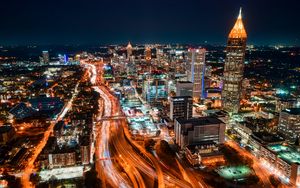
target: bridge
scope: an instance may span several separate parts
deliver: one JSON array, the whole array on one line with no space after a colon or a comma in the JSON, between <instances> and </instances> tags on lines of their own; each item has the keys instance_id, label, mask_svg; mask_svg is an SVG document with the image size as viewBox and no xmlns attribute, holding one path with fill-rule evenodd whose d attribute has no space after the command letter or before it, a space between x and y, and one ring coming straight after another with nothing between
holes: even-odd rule
<instances>
[{"instance_id":1,"label":"bridge","mask_svg":"<svg viewBox=\"0 0 300 188\"><path fill-rule=\"evenodd\" d=\"M114 120L118 120L125 119L128 117L124 116L104 116L99 120L98 121Z\"/></svg>"}]
</instances>

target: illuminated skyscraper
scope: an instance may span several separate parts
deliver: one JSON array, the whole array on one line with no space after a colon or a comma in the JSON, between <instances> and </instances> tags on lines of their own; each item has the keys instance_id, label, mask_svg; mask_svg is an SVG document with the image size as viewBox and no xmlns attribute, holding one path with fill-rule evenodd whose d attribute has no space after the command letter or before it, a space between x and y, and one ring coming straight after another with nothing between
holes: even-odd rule
<instances>
[{"instance_id":1,"label":"illuminated skyscraper","mask_svg":"<svg viewBox=\"0 0 300 188\"><path fill-rule=\"evenodd\" d=\"M244 68L245 52L246 48L247 34L243 24L242 19L241 8L239 14L239 15L234 26L230 32L228 38L227 46L226 51L226 56L224 69L223 82L222 101L224 110L225 110L231 113L238 113L240 106L240 102L242 90L242 84Z\"/></svg>"},{"instance_id":2,"label":"illuminated skyscraper","mask_svg":"<svg viewBox=\"0 0 300 188\"><path fill-rule=\"evenodd\" d=\"M146 47L145 50L145 58L146 62L150 63L151 61L151 48L150 47Z\"/></svg>"},{"instance_id":3,"label":"illuminated skyscraper","mask_svg":"<svg viewBox=\"0 0 300 188\"><path fill-rule=\"evenodd\" d=\"M47 51L43 51L42 54L42 59L44 64L48 64L49 62L49 52Z\"/></svg>"},{"instance_id":4,"label":"illuminated skyscraper","mask_svg":"<svg viewBox=\"0 0 300 188\"><path fill-rule=\"evenodd\" d=\"M127 58L129 59L132 54L132 46L130 42L129 42L126 48L127 52Z\"/></svg>"},{"instance_id":5,"label":"illuminated skyscraper","mask_svg":"<svg viewBox=\"0 0 300 188\"><path fill-rule=\"evenodd\" d=\"M199 48L201 49L190 49L188 50L187 61L187 73L188 81L192 82L193 84L193 99L197 101L202 98L203 98L204 94L204 84L205 64L205 58L206 50L203 48Z\"/></svg>"}]
</instances>

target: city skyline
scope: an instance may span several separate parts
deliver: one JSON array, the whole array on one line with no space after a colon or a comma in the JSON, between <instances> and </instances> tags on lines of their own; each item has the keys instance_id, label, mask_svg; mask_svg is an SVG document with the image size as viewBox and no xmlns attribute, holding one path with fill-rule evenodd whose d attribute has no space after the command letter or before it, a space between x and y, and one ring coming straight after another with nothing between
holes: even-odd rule
<instances>
[{"instance_id":1,"label":"city skyline","mask_svg":"<svg viewBox=\"0 0 300 188\"><path fill-rule=\"evenodd\" d=\"M166 43L213 44L224 45L228 34L229 26L235 19L239 7L243 7L243 16L249 32L249 44L262 45L276 44L299 45L299 39L300 27L296 20L299 15L297 9L299 2L294 0L290 0L287 2L276 2L268 0L261 2L257 0L251 1L244 1L232 0L224 2L214 1L207 2L195 1L182 2L178 0L170 2L162 2L154 1L147 3L139 1L116 1L112 2L104 1L92 1L83 3L76 0L71 3L67 2L40 2L34 0L27 2L21 2L11 1L2 3L2 7L6 7L0 14L0 45L9 45L13 44L20 45L75 44L111 44L126 43L130 40L133 44L140 43Z\"/></svg>"},{"instance_id":2,"label":"city skyline","mask_svg":"<svg viewBox=\"0 0 300 188\"><path fill-rule=\"evenodd\" d=\"M145 3L139 1L89 2L41 2L30 0L24 4L20 1L13 13L0 18L6 21L2 26L6 26L0 33L0 188L63 187L96 188L106 187L119 188L181 188L256 187L261 188L300 187L300 46L275 45L265 46L253 45L252 41L258 40L260 36L267 36L259 42L289 40L297 35L300 25L295 24L297 17L296 4L280 3L267 0L261 3L257 0L245 1L229 0L216 4L204 1L153 1ZM1 32L11 36L16 34L13 40L6 39L7 45L1 46ZM215 45L225 37L227 44ZM26 41L40 44L22 45ZM203 35L211 40L200 41ZM8 45L15 40L19 45ZM54 44L42 45L43 41ZM5 6L4 15L10 7ZM70 45L72 41L79 44Z\"/></svg>"}]
</instances>

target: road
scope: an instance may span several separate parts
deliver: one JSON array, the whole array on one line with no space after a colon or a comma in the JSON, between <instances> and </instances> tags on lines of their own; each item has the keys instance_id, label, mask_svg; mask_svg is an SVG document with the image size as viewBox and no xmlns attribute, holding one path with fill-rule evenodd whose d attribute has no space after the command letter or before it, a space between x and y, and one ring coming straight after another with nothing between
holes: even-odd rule
<instances>
[{"instance_id":1,"label":"road","mask_svg":"<svg viewBox=\"0 0 300 188\"><path fill-rule=\"evenodd\" d=\"M260 178L264 185L264 187L272 187L272 186L269 180L269 176L272 175L267 169L263 168L261 164L260 163L259 159L258 159L253 155L244 149L243 149L235 142L231 140L229 140L224 143L230 146L239 152L239 154L243 155L253 160L253 166L252 166L257 176Z\"/></svg>"},{"instance_id":2,"label":"road","mask_svg":"<svg viewBox=\"0 0 300 188\"><path fill-rule=\"evenodd\" d=\"M161 165L155 157L138 144L131 140L131 136L128 130L126 119L121 116L121 109L118 100L112 95L110 91L102 82L102 72L95 69L102 69L101 64L96 66L85 62L81 63L90 68L90 73L91 81L94 85L94 90L100 94L104 102L104 111L103 116L99 115L96 120L102 122L102 126L98 129L96 139L96 169L100 178L102 179L102 182L106 182L114 187L146 187L144 179L147 178L151 181L158 180L158 187L161 188L173 186L180 187L191 187L189 183L184 180L178 178L167 170L163 170ZM127 176L126 178L117 167L121 166ZM141 172L147 176L142 176ZM106 117L114 117L112 118L104 118Z\"/></svg>"},{"instance_id":3,"label":"road","mask_svg":"<svg viewBox=\"0 0 300 188\"><path fill-rule=\"evenodd\" d=\"M77 95L78 93L78 88L79 82L78 82L75 87L75 91L72 96L72 97L67 104L66 103L62 110L54 121L52 121L50 125L46 131L44 132L44 136L43 138L37 146L36 146L31 158L29 159L27 164L21 177L21 182L22 186L27 188L34 187L30 181L30 175L34 172L35 168L34 163L41 152L45 146L52 132L54 127L57 122L63 119L66 114L72 107L73 101Z\"/></svg>"},{"instance_id":4,"label":"road","mask_svg":"<svg viewBox=\"0 0 300 188\"><path fill-rule=\"evenodd\" d=\"M111 123L108 121L103 121L101 127L98 127L99 130L97 131L95 151L96 157L96 170L102 181L104 185L107 180L110 185L111 185L115 187L130 187L130 184L117 169L118 168L114 166L112 159L109 146L110 138L110 131ZM107 95L101 90L99 86L95 86L94 89L97 93L98 92L104 101L104 115L107 116L111 116L112 112L112 104ZM102 172L105 172L104 177L102 176ZM97 117L97 119L98 119L102 117Z\"/></svg>"},{"instance_id":5,"label":"road","mask_svg":"<svg viewBox=\"0 0 300 188\"><path fill-rule=\"evenodd\" d=\"M95 164L96 170L98 173L98 178L102 180L103 187L106 187L106 183L114 187L123 187L121 188L131 187L131 182L117 169L116 162L111 154L110 149L111 133L110 128L111 130L111 124L109 120L105 120L100 123L96 123L95 134L95 155L96 159ZM100 96L103 101L103 107L100 100L98 101L100 109L99 113L97 114L96 121L98 122L103 116L108 117L112 116L113 112L115 112L115 107L111 101L105 87L101 86L101 76L102 76L101 72L96 69L102 69L102 67L97 67L91 63L86 63L85 61L81 61L81 64L87 67L89 71L90 81L94 85L93 89L100 94Z\"/></svg>"}]
</instances>

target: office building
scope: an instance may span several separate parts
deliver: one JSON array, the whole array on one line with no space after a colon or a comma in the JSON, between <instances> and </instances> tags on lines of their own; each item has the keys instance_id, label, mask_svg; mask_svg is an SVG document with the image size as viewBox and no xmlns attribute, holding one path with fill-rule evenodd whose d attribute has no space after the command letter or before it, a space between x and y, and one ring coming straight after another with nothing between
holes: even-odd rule
<instances>
[{"instance_id":1,"label":"office building","mask_svg":"<svg viewBox=\"0 0 300 188\"><path fill-rule=\"evenodd\" d=\"M219 118L209 117L201 117L199 118L195 118L187 119L181 118L175 119L174 131L175 133L175 141L179 146L182 149L188 145L192 145L200 142L207 141L212 141L216 143L216 144L223 143L225 139L225 127L226 127L225 123L218 119Z\"/></svg>"},{"instance_id":2,"label":"office building","mask_svg":"<svg viewBox=\"0 0 300 188\"><path fill-rule=\"evenodd\" d=\"M49 52L47 51L43 51L42 54L42 58L43 64L48 64L50 60L49 57Z\"/></svg>"},{"instance_id":3,"label":"office building","mask_svg":"<svg viewBox=\"0 0 300 188\"><path fill-rule=\"evenodd\" d=\"M276 102L276 112L281 112L283 110L290 108L295 108L297 106L297 102L299 102L295 99L291 98L279 98Z\"/></svg>"},{"instance_id":4,"label":"office building","mask_svg":"<svg viewBox=\"0 0 300 188\"><path fill-rule=\"evenodd\" d=\"M193 94L193 83L188 81L180 81L176 83L176 96L191 96L192 98Z\"/></svg>"},{"instance_id":5,"label":"office building","mask_svg":"<svg viewBox=\"0 0 300 188\"><path fill-rule=\"evenodd\" d=\"M251 149L252 154L259 157L260 156L261 148L271 146L269 145L283 144L285 140L283 138L276 134L267 132L266 131L262 132L252 132L257 130L251 130L251 127L246 128L245 126L244 128L244 135L249 133L249 135L246 143L244 142L243 144L247 144ZM242 136L241 131L239 131L239 135ZM246 132L247 128L249 131ZM237 130L236 128L235 130Z\"/></svg>"},{"instance_id":6,"label":"office building","mask_svg":"<svg viewBox=\"0 0 300 188\"><path fill-rule=\"evenodd\" d=\"M280 114L278 128L278 133L282 134L284 137L286 139L292 142L296 142L295 141L300 135L300 108L291 108L281 111Z\"/></svg>"},{"instance_id":7,"label":"office building","mask_svg":"<svg viewBox=\"0 0 300 188\"><path fill-rule=\"evenodd\" d=\"M202 48L198 49L190 49L188 50L187 59L187 79L193 83L193 99L197 101L202 98L204 97L204 86L205 66L205 58L206 50Z\"/></svg>"},{"instance_id":8,"label":"office building","mask_svg":"<svg viewBox=\"0 0 300 188\"><path fill-rule=\"evenodd\" d=\"M146 101L152 105L160 104L163 101L161 100L166 100L168 95L167 92L167 84L166 80L162 79L156 79L148 78L148 79L144 81L143 92L143 97Z\"/></svg>"},{"instance_id":9,"label":"office building","mask_svg":"<svg viewBox=\"0 0 300 188\"><path fill-rule=\"evenodd\" d=\"M226 56L224 69L223 80L223 87L222 96L223 108L230 113L238 113L240 106L240 102L242 90L242 84L244 68L245 55L247 35L242 20L241 9L239 15L233 28L229 34L228 39L226 51Z\"/></svg>"},{"instance_id":10,"label":"office building","mask_svg":"<svg viewBox=\"0 0 300 188\"><path fill-rule=\"evenodd\" d=\"M288 182L292 185L296 185L299 186L300 182L300 153L294 149L288 146L279 144L274 144L276 145L270 145L262 147L259 153L260 160L263 164L269 168L272 168L276 174L278 176Z\"/></svg>"},{"instance_id":11,"label":"office building","mask_svg":"<svg viewBox=\"0 0 300 188\"><path fill-rule=\"evenodd\" d=\"M170 100L170 119L173 120L177 118L181 118L188 119L192 118L192 110L193 100L191 96L182 96L178 97L171 97Z\"/></svg>"}]
</instances>

